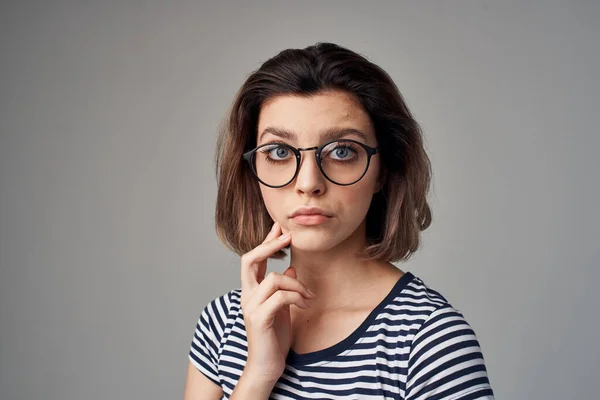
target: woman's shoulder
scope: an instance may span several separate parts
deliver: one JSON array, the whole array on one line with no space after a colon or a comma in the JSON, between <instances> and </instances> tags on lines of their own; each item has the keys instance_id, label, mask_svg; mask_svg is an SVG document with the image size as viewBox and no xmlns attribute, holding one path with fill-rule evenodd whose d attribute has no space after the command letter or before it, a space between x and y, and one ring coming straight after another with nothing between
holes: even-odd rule
<instances>
[{"instance_id":1,"label":"woman's shoulder","mask_svg":"<svg viewBox=\"0 0 600 400\"><path fill-rule=\"evenodd\" d=\"M443 325L451 321L464 324L469 325L462 311L449 301L447 297L435 288L431 286L422 278L414 274L409 272L409 278L406 284L397 293L393 300L395 306L405 311L403 314L405 316L409 315L412 324L416 324L421 332L431 325Z\"/></svg>"},{"instance_id":2,"label":"woman's shoulder","mask_svg":"<svg viewBox=\"0 0 600 400\"><path fill-rule=\"evenodd\" d=\"M419 398L431 395L449 395L453 398L465 397L463 398L493 399L494 395L489 380L482 349L478 337L463 313L449 302L447 298L416 275L404 288L396 298L397 304L401 304L407 311L405 315L414 324L408 341L409 345L408 364L406 383L406 398Z\"/></svg>"},{"instance_id":3,"label":"woman's shoulder","mask_svg":"<svg viewBox=\"0 0 600 400\"><path fill-rule=\"evenodd\" d=\"M216 384L220 386L219 366L223 344L228 341L229 335L235 331L240 307L241 289L234 289L214 297L204 305L197 321L188 356L190 361L195 367Z\"/></svg>"},{"instance_id":4,"label":"woman's shoulder","mask_svg":"<svg viewBox=\"0 0 600 400\"><path fill-rule=\"evenodd\" d=\"M405 299L413 299L422 304L426 304L436 306L440 306L449 304L448 298L425 282L420 276L416 275L409 271L406 273L410 278L400 293L400 298Z\"/></svg>"},{"instance_id":5,"label":"woman's shoulder","mask_svg":"<svg viewBox=\"0 0 600 400\"><path fill-rule=\"evenodd\" d=\"M217 296L212 298L208 303L206 303L202 312L208 318L212 321L216 320L224 326L233 319L235 319L241 308L241 288L234 288Z\"/></svg>"},{"instance_id":6,"label":"woman's shoulder","mask_svg":"<svg viewBox=\"0 0 600 400\"><path fill-rule=\"evenodd\" d=\"M203 305L202 309L196 325L195 339L199 342L203 340L207 340L212 343L214 348L219 348L221 343L225 340L238 322L240 315L241 305L241 289L232 289L215 297Z\"/></svg>"}]
</instances>

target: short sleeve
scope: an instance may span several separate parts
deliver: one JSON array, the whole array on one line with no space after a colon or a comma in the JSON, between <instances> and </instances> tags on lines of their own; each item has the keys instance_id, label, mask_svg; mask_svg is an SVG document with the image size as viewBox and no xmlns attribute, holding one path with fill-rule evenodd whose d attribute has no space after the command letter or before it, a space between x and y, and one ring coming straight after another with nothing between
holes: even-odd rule
<instances>
[{"instance_id":1,"label":"short sleeve","mask_svg":"<svg viewBox=\"0 0 600 400\"><path fill-rule=\"evenodd\" d=\"M224 305L223 297L213 300L204 307L198 320L189 351L188 358L195 367L217 385L221 386L218 374L218 369L219 349L227 314Z\"/></svg>"},{"instance_id":2,"label":"short sleeve","mask_svg":"<svg viewBox=\"0 0 600 400\"><path fill-rule=\"evenodd\" d=\"M409 356L405 396L406 400L421 400L426 399L455 400L494 399L494 395L489 381L483 355L477 338L471 327L460 312L447 303L432 312L414 337Z\"/></svg>"}]
</instances>

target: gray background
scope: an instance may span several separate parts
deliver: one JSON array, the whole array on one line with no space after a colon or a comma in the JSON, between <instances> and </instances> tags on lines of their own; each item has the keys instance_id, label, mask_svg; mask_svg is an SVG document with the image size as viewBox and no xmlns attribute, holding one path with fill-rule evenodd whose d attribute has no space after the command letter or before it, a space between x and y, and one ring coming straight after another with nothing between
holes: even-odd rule
<instances>
[{"instance_id":1,"label":"gray background","mask_svg":"<svg viewBox=\"0 0 600 400\"><path fill-rule=\"evenodd\" d=\"M217 127L237 89L252 70L282 49L332 41L363 54L390 72L424 129L427 149L433 162L434 178L430 199L435 221L425 233L422 250L400 268L416 273L464 313L480 339L493 388L499 399L541 399L596 398L600 369L598 297L591 292L598 282L600 224L598 174L599 42L598 1L460 2L266 2L134 1L58 2L3 1L0 11L0 399L84 399L182 398L188 349L200 311L209 300L239 286L239 259L218 242L213 226L215 188L213 158ZM272 263L270 268L282 271L286 261Z\"/></svg>"}]
</instances>

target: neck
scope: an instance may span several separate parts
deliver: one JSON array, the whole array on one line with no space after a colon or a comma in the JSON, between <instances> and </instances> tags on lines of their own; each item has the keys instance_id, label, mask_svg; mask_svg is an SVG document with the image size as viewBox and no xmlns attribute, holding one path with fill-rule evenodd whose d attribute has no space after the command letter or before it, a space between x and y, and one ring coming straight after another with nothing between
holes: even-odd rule
<instances>
[{"instance_id":1,"label":"neck","mask_svg":"<svg viewBox=\"0 0 600 400\"><path fill-rule=\"evenodd\" d=\"M290 264L295 267L298 280L302 282L313 292L317 295L311 302L311 310L337 310L356 306L360 306L361 299L365 298L365 293L371 293L383 276L389 276L390 272L397 269L392 263L359 260L356 256L357 251L367 246L366 233L366 227L364 223L355 233L333 248L322 252L306 251L290 246Z\"/></svg>"}]
</instances>

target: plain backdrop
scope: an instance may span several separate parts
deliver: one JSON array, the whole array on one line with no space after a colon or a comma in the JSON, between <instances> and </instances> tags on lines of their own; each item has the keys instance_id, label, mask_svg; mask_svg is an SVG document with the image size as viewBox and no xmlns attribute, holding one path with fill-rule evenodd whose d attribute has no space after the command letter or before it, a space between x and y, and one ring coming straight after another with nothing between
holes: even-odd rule
<instances>
[{"instance_id":1,"label":"plain backdrop","mask_svg":"<svg viewBox=\"0 0 600 400\"><path fill-rule=\"evenodd\" d=\"M423 234L423 248L399 268L417 274L465 314L480 340L493 389L498 399L596 399L600 368L598 295L600 222L599 149L600 2L592 1L297 1L12 1L0 5L0 399L6 400L182 399L189 346L198 316L208 301L240 285L240 260L217 239L214 228L216 185L213 163L217 129L235 93L250 72L282 49L330 41L359 52L386 70L396 82L423 129L434 175L430 197L434 223ZM271 263L269 269L281 272L287 265L285 260Z\"/></svg>"}]
</instances>

